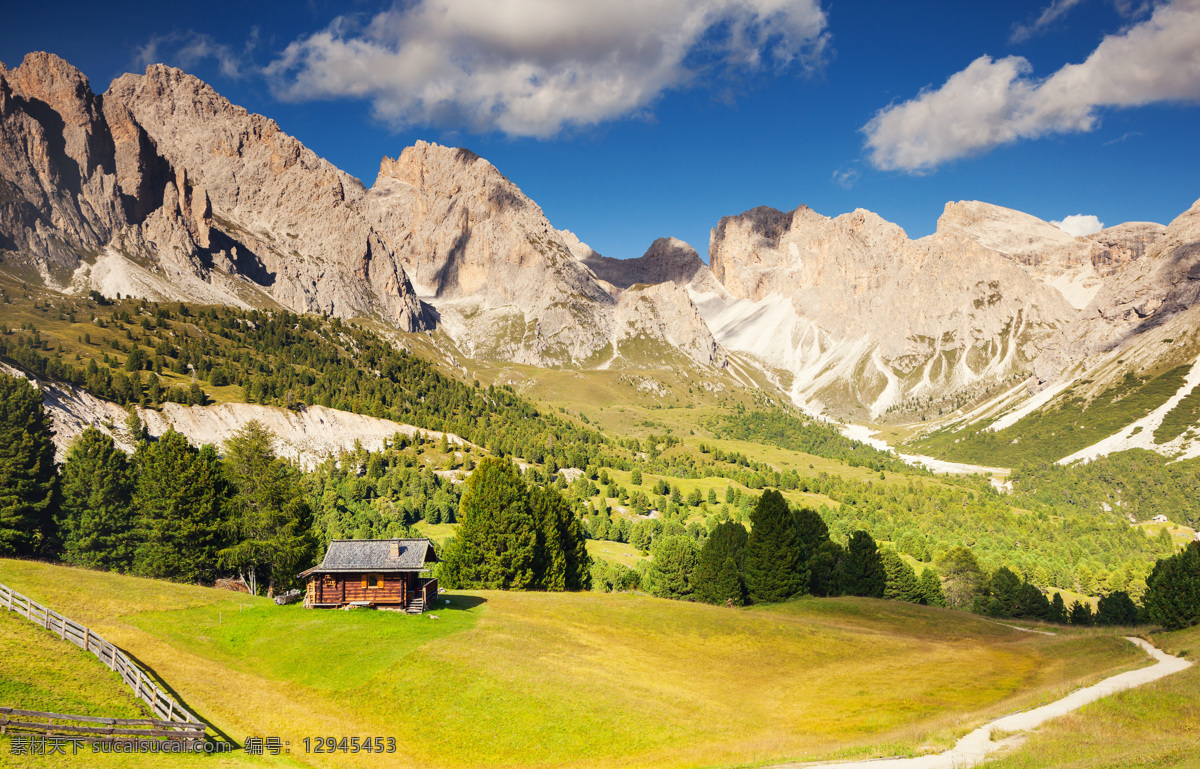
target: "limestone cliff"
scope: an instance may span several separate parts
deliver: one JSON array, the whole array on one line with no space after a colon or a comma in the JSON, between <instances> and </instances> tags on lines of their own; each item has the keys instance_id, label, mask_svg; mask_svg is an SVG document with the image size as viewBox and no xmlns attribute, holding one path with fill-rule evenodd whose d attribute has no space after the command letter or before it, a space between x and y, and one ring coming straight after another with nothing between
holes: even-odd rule
<instances>
[{"instance_id":1,"label":"limestone cliff","mask_svg":"<svg viewBox=\"0 0 1200 769\"><path fill-rule=\"evenodd\" d=\"M732 297L732 301L712 297L699 301L720 343L732 349L741 349L790 374L795 399L844 414L867 413L877 418L892 408L914 407L1023 375L1037 352L1038 339L1076 314L1062 295L998 252L952 229L911 241L903 229L864 209L830 219L803 206L789 213L763 207L721 220L710 236L711 271Z\"/></svg>"}]
</instances>

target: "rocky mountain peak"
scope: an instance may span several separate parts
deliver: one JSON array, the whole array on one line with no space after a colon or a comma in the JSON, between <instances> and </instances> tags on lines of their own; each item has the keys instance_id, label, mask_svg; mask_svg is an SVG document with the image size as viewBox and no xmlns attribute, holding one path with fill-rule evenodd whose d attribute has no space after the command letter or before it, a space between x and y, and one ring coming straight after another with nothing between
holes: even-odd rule
<instances>
[{"instance_id":1,"label":"rocky mountain peak","mask_svg":"<svg viewBox=\"0 0 1200 769\"><path fill-rule=\"evenodd\" d=\"M599 279L623 289L639 284L673 283L679 285L691 283L701 271L708 271L697 251L690 244L673 237L663 237L655 240L642 257L628 259L616 259L602 256L592 251L581 259Z\"/></svg>"}]
</instances>

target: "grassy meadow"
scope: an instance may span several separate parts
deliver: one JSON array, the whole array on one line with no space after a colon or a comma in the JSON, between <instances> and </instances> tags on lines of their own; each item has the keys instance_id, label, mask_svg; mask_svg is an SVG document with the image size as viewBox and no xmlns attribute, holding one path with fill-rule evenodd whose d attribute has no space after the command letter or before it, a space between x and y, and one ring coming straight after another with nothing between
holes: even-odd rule
<instances>
[{"instance_id":1,"label":"grassy meadow","mask_svg":"<svg viewBox=\"0 0 1200 769\"><path fill-rule=\"evenodd\" d=\"M175 758L163 765L201 760L214 767L268 761L271 765L403 767L416 766L658 767L764 765L787 760L878 756L946 748L959 735L985 720L1056 698L1077 686L1148 661L1119 638L1095 633L1029 634L969 614L869 599L815 599L737 610L623 594L463 593L448 597L429 617L366 611L312 611L221 591L28 562L0 560L0 581L90 626L146 663L184 698L185 704L239 743L248 735L279 736L292 744L288 757ZM40 630L10 615L0 617L5 656L30 655L19 673L0 667L0 691L12 706L59 704L88 712L128 711L131 701L115 677L95 661ZM319 736L395 736L400 748L395 754L304 755L302 739ZM97 766L137 766L136 759L107 756ZM16 761L0 741L0 764Z\"/></svg>"},{"instance_id":2,"label":"grassy meadow","mask_svg":"<svg viewBox=\"0 0 1200 769\"><path fill-rule=\"evenodd\" d=\"M988 766L997 769L1041 769L1045 767L1070 767L1074 769L1124 769L1128 767L1175 767L1185 769L1200 767L1200 703L1200 666L1195 666L1153 683L1103 699L1047 724L1030 736L1020 749ZM1194 660L1200 655L1200 626L1180 631L1150 634L1147 639L1167 652Z\"/></svg>"}]
</instances>

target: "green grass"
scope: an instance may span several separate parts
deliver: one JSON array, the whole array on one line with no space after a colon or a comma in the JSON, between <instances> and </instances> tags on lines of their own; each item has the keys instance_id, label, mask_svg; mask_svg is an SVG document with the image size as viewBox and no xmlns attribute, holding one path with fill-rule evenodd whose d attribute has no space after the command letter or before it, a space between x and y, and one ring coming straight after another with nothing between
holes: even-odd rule
<instances>
[{"instance_id":1,"label":"green grass","mask_svg":"<svg viewBox=\"0 0 1200 769\"><path fill-rule=\"evenodd\" d=\"M1012 467L1024 462L1053 462L1097 442L1145 416L1172 397L1182 386L1190 366L1180 366L1159 375L1142 380L1130 375L1090 400L1072 389L1060 396L1057 405L1034 412L1011 426L995 432L985 431L986 423L971 425L966 429L937 431L910 444L918 451L937 457L956 461Z\"/></svg>"},{"instance_id":2,"label":"green grass","mask_svg":"<svg viewBox=\"0 0 1200 769\"><path fill-rule=\"evenodd\" d=\"M589 539L586 543L587 551L594 560L600 559L621 564L631 568L635 567L638 561L646 560L637 549L628 544L614 541L596 540Z\"/></svg>"},{"instance_id":3,"label":"green grass","mask_svg":"<svg viewBox=\"0 0 1200 769\"><path fill-rule=\"evenodd\" d=\"M1200 387L1196 387L1182 399L1171 411L1167 413L1162 422L1154 431L1154 437L1155 443L1161 444L1169 442L1189 431L1195 431L1200 424Z\"/></svg>"},{"instance_id":4,"label":"green grass","mask_svg":"<svg viewBox=\"0 0 1200 769\"><path fill-rule=\"evenodd\" d=\"M1181 769L1200 767L1200 752L1197 748L1200 729L1200 667L1194 667L1147 685L1106 698L1044 725L1016 753L988 765L997 769L1047 769L1051 767L1070 767L1074 769L1124 769L1128 767L1177 767ZM1200 627L1172 633L1156 633L1148 638L1165 650L1195 660L1200 654Z\"/></svg>"},{"instance_id":5,"label":"green grass","mask_svg":"<svg viewBox=\"0 0 1200 769\"><path fill-rule=\"evenodd\" d=\"M622 594L468 593L437 607L438 619L368 611L311 611L232 593L26 562L0 561L0 580L98 630L156 670L194 710L240 741L246 735L279 735L296 747L307 734L396 736L402 748L395 756L291 756L289 761L318 766L490 766L655 767L720 766L836 756L869 756L947 747L960 733L991 717L1047 701L1084 682L1142 663L1127 643L1097 635L1044 636L1022 633L970 615L891 602L856 599L806 599L782 605L736 610ZM66 660L46 675L60 681L77 662ZM135 765L113 758L101 765Z\"/></svg>"}]
</instances>

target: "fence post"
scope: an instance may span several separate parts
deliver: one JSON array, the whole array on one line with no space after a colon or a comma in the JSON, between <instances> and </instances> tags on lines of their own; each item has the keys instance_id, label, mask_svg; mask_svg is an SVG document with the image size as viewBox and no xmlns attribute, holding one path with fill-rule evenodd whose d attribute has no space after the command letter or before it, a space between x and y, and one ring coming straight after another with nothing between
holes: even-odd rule
<instances>
[{"instance_id":1,"label":"fence post","mask_svg":"<svg viewBox=\"0 0 1200 769\"><path fill-rule=\"evenodd\" d=\"M84 629L84 651L90 651L90 643L91 639L90 628L86 627Z\"/></svg>"}]
</instances>

